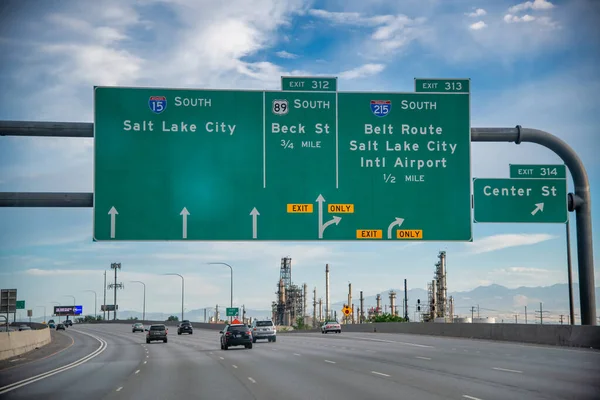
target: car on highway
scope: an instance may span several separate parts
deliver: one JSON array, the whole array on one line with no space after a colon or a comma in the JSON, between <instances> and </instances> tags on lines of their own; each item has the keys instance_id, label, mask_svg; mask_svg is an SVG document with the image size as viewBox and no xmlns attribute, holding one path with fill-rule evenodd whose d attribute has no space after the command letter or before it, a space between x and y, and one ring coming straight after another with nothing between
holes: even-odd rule
<instances>
[{"instance_id":1,"label":"car on highway","mask_svg":"<svg viewBox=\"0 0 600 400\"><path fill-rule=\"evenodd\" d=\"M139 331L140 332L144 332L144 327L142 323L136 323L132 325L132 332L134 333Z\"/></svg>"},{"instance_id":2,"label":"car on highway","mask_svg":"<svg viewBox=\"0 0 600 400\"><path fill-rule=\"evenodd\" d=\"M32 328L27 325L24 324L20 325L18 330L21 331L32 330L30 329Z\"/></svg>"},{"instance_id":3,"label":"car on highway","mask_svg":"<svg viewBox=\"0 0 600 400\"><path fill-rule=\"evenodd\" d=\"M272 320L254 320L252 323L252 330L253 344L259 339L266 339L270 342L276 342L276 328Z\"/></svg>"},{"instance_id":4,"label":"car on highway","mask_svg":"<svg viewBox=\"0 0 600 400\"><path fill-rule=\"evenodd\" d=\"M56 330L66 330L66 328L64 324L62 323L60 323L56 325Z\"/></svg>"},{"instance_id":5,"label":"car on highway","mask_svg":"<svg viewBox=\"0 0 600 400\"><path fill-rule=\"evenodd\" d=\"M245 324L229 324L220 332L221 336L220 339L221 349L226 350L232 346L243 346L247 349L252 349L253 345L253 337L251 329Z\"/></svg>"},{"instance_id":6,"label":"car on highway","mask_svg":"<svg viewBox=\"0 0 600 400\"><path fill-rule=\"evenodd\" d=\"M72 320L67 319L67 320L64 321L64 325L67 326L72 326L73 324Z\"/></svg>"},{"instance_id":7,"label":"car on highway","mask_svg":"<svg viewBox=\"0 0 600 400\"><path fill-rule=\"evenodd\" d=\"M332 332L341 333L341 324L340 324L336 321L327 321L322 325L321 330L322 334L327 334L325 333Z\"/></svg>"},{"instance_id":8,"label":"car on highway","mask_svg":"<svg viewBox=\"0 0 600 400\"><path fill-rule=\"evenodd\" d=\"M146 343L150 343L152 341L162 341L166 344L168 340L167 337L168 331L167 327L163 324L153 324L145 331L147 332L146 337Z\"/></svg>"},{"instance_id":9,"label":"car on highway","mask_svg":"<svg viewBox=\"0 0 600 400\"><path fill-rule=\"evenodd\" d=\"M180 335L184 333L193 334L193 327L190 321L184 320L178 326L177 330L177 334Z\"/></svg>"},{"instance_id":10,"label":"car on highway","mask_svg":"<svg viewBox=\"0 0 600 400\"><path fill-rule=\"evenodd\" d=\"M49 321L48 326L50 329L54 329L56 328L56 324L54 322L50 322Z\"/></svg>"}]
</instances>

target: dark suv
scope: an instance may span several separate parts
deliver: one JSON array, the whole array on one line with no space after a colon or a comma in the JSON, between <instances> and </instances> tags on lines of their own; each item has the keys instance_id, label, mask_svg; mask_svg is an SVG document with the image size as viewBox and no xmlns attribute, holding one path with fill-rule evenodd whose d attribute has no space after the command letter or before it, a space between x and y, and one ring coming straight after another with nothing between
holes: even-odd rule
<instances>
[{"instance_id":1,"label":"dark suv","mask_svg":"<svg viewBox=\"0 0 600 400\"><path fill-rule=\"evenodd\" d=\"M247 325L243 324L235 324L231 325L226 325L224 329L220 331L221 335L220 340L222 350L227 350L231 346L244 346L248 349L252 349L252 345L253 341L252 333L250 329Z\"/></svg>"},{"instance_id":2,"label":"dark suv","mask_svg":"<svg viewBox=\"0 0 600 400\"><path fill-rule=\"evenodd\" d=\"M183 321L178 325L177 334L180 335L183 333L193 334L193 328L191 322L187 321Z\"/></svg>"},{"instance_id":3,"label":"dark suv","mask_svg":"<svg viewBox=\"0 0 600 400\"><path fill-rule=\"evenodd\" d=\"M164 324L155 324L151 325L149 329L146 329L147 333L146 338L146 343L150 343L152 341L158 341L160 340L167 344L167 336L168 330Z\"/></svg>"}]
</instances>

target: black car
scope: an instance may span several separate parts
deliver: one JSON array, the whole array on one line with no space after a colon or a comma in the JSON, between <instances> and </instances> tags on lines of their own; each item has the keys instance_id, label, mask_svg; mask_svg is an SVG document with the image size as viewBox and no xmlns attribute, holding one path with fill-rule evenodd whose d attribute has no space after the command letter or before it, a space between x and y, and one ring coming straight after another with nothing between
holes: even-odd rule
<instances>
[{"instance_id":1,"label":"black car","mask_svg":"<svg viewBox=\"0 0 600 400\"><path fill-rule=\"evenodd\" d=\"M193 328L191 322L187 321L183 321L185 322L182 322L178 325L177 334L180 335L184 333L193 334Z\"/></svg>"},{"instance_id":2,"label":"black car","mask_svg":"<svg viewBox=\"0 0 600 400\"><path fill-rule=\"evenodd\" d=\"M228 323L222 331L220 331L221 335L220 340L222 350L227 350L231 346L244 346L248 349L252 349L252 345L253 341L252 333L250 329L247 325L243 324L235 324L229 325Z\"/></svg>"},{"instance_id":3,"label":"black car","mask_svg":"<svg viewBox=\"0 0 600 400\"><path fill-rule=\"evenodd\" d=\"M146 343L150 343L152 341L162 341L167 344L167 336L168 330L164 324L152 324L149 329L146 329L147 334L146 337Z\"/></svg>"},{"instance_id":4,"label":"black car","mask_svg":"<svg viewBox=\"0 0 600 400\"><path fill-rule=\"evenodd\" d=\"M72 326L73 325L72 320L67 319L67 320L64 321L64 325L68 327L68 326Z\"/></svg>"},{"instance_id":5,"label":"black car","mask_svg":"<svg viewBox=\"0 0 600 400\"><path fill-rule=\"evenodd\" d=\"M60 323L56 325L56 330L66 330L66 328L64 324L62 323Z\"/></svg>"}]
</instances>

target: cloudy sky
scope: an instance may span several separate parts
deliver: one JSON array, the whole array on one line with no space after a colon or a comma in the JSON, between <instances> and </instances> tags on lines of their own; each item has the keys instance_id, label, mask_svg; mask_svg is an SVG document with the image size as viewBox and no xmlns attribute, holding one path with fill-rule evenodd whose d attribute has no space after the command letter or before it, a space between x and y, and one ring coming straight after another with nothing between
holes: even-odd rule
<instances>
[{"instance_id":1,"label":"cloudy sky","mask_svg":"<svg viewBox=\"0 0 600 400\"><path fill-rule=\"evenodd\" d=\"M229 89L280 89L281 75L337 75L340 91L413 92L415 77L471 77L472 127L513 127L518 124L551 132L572 146L587 166L592 190L596 250L600 247L600 167L598 125L600 18L600 7L596 0L558 1L446 0L319 0L145 0L60 1L6 0L0 6L0 120L93 122L93 85ZM72 303L71 295L87 310L93 309L93 289L101 298L104 272L113 261L122 263L119 279L126 287L119 294L120 309L141 309L141 286L128 282L139 279L147 284L147 310L159 312L177 311L180 306L180 278L162 273L179 273L186 277L186 310L229 303L229 268L206 263L224 261L234 266L234 303L254 308L268 308L275 295L281 256L293 257L293 282L317 288L318 297L324 296L324 265L330 263L332 301L344 299L348 282L367 295L401 285L406 277L409 287L424 287L431 280L439 249L448 252L448 290L467 290L494 282L508 287L541 286L567 282L565 225L474 224L474 243L214 243L92 243L92 209L48 209L0 208L0 287L16 287L28 307ZM93 140L87 139L1 137L0 142L0 191L38 191L91 192L93 185ZM560 159L548 150L532 144L472 144L473 177L508 177L510 163L559 163Z\"/></svg>"}]
</instances>

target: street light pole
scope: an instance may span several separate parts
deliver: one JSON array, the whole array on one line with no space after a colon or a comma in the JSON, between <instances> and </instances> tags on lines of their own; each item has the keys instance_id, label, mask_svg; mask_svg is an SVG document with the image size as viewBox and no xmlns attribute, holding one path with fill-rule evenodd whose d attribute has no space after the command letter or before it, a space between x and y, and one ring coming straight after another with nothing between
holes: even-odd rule
<instances>
[{"instance_id":1,"label":"street light pole","mask_svg":"<svg viewBox=\"0 0 600 400\"><path fill-rule=\"evenodd\" d=\"M181 314L181 319L183 322L184 316L184 278L182 275L175 273L167 273L162 275L175 275L179 276L182 280L182 295Z\"/></svg>"},{"instance_id":2,"label":"street light pole","mask_svg":"<svg viewBox=\"0 0 600 400\"><path fill-rule=\"evenodd\" d=\"M64 297L72 297L73 299L73 305L75 308L76 303L76 299L75 296L71 295L64 295ZM68 315L66 316L67 318L66 320L68 320Z\"/></svg>"},{"instance_id":3,"label":"street light pole","mask_svg":"<svg viewBox=\"0 0 600 400\"><path fill-rule=\"evenodd\" d=\"M224 265L230 268L230 308L233 308L233 270L232 266L226 263L222 262L212 262L207 264L212 265ZM234 318L230 316L231 320Z\"/></svg>"},{"instance_id":4,"label":"street light pole","mask_svg":"<svg viewBox=\"0 0 600 400\"><path fill-rule=\"evenodd\" d=\"M58 304L59 308L61 305L61 303L60 302L52 301L53 302L49 302L53 304ZM58 315L59 323L60 321L60 315Z\"/></svg>"},{"instance_id":5,"label":"street light pole","mask_svg":"<svg viewBox=\"0 0 600 400\"><path fill-rule=\"evenodd\" d=\"M143 285L143 316L142 321L145 321L145 308L146 304L145 302L146 286L144 282L140 281L131 281L129 282L135 283L139 283ZM183 314L182 317L183 319Z\"/></svg>"},{"instance_id":6,"label":"street light pole","mask_svg":"<svg viewBox=\"0 0 600 400\"><path fill-rule=\"evenodd\" d=\"M86 290L83 292L90 292L94 293L95 297L95 301L94 314L96 320L97 318L97 295L96 291L92 290Z\"/></svg>"},{"instance_id":7,"label":"street light pole","mask_svg":"<svg viewBox=\"0 0 600 400\"><path fill-rule=\"evenodd\" d=\"M43 308L44 310L44 324L46 321L46 306L37 306L35 307Z\"/></svg>"}]
</instances>

